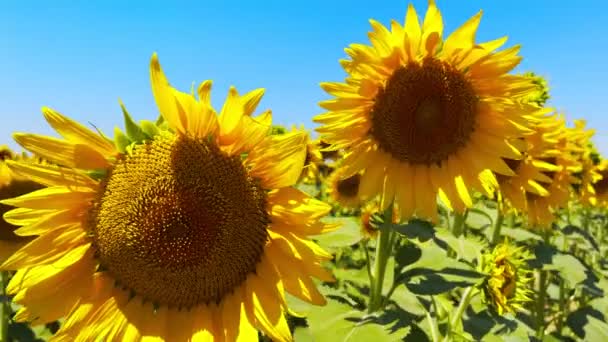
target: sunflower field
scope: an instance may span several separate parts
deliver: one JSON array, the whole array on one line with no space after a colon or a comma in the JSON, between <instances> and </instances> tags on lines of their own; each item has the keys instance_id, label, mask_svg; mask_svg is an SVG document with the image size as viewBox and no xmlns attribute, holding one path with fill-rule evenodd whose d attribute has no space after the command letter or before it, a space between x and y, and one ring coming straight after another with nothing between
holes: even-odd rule
<instances>
[{"instance_id":1,"label":"sunflower field","mask_svg":"<svg viewBox=\"0 0 608 342\"><path fill-rule=\"evenodd\" d=\"M319 84L327 95L309 126L286 127L272 123L272 111L257 111L264 89L241 93L231 86L221 109L211 105L212 80L190 88L171 85L155 52L150 61L150 86L160 114L136 122L122 102L119 127L110 135L45 106L42 115L58 137L18 132L11 137L25 150L0 149L0 260L2 299L0 306L0 341L553 341L608 341L608 163L590 141L596 132L582 120L567 121L564 114L547 105L551 84L533 72L513 73L522 58L517 45L503 48L506 38L477 43L475 35L482 16L480 11L449 34L443 32L443 15L432 0L423 16L410 4L402 22L393 20L388 27L372 19L368 44L350 44L340 64L348 77Z\"/></svg>"}]
</instances>

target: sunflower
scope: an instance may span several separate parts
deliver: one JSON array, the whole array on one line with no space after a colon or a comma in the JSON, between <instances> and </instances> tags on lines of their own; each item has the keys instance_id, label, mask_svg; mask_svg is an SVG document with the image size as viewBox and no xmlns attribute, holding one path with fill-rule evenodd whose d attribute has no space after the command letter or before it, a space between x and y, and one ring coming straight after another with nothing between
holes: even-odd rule
<instances>
[{"instance_id":1,"label":"sunflower","mask_svg":"<svg viewBox=\"0 0 608 342\"><path fill-rule=\"evenodd\" d=\"M521 159L521 152L508 141L528 133L528 115L538 110L537 106L518 102L536 88L529 78L508 74L521 60L518 46L495 52L505 43L506 37L485 43L475 43L475 35L481 16L481 11L443 41L443 19L434 1L429 1L428 9L421 27L414 7L410 3L403 26L393 20L390 29L371 19L372 31L368 34L372 45L353 44L345 50L351 58L340 63L349 75L344 82L321 83L321 87L336 98L319 103L327 112L317 115L314 120L323 125L316 130L335 149L345 149L343 177L348 177L361 172L361 195L369 197L380 195L382 211L393 201L399 204L402 218L406 219L414 215L437 221L437 194L452 208L460 212L473 204L470 189L478 189L490 197L496 182L492 172L482 173L486 169L509 176L514 174L502 158Z\"/></svg>"},{"instance_id":2,"label":"sunflower","mask_svg":"<svg viewBox=\"0 0 608 342\"><path fill-rule=\"evenodd\" d=\"M303 169L298 182L301 182L307 184L318 184L320 180L320 173L319 166L323 161L321 153L319 149L319 144L318 140L311 139L310 134L306 131L304 127L298 128L293 127L291 132L303 132L306 137L306 155L304 163L304 169Z\"/></svg>"},{"instance_id":3,"label":"sunflower","mask_svg":"<svg viewBox=\"0 0 608 342\"><path fill-rule=\"evenodd\" d=\"M489 304L501 315L506 312L514 313L514 311L522 308L522 304L531 300L532 291L531 287L533 279L532 271L529 269L528 260L532 259L532 255L522 247L516 247L506 241L496 246L490 253L482 254L483 262L483 270L488 275L482 286L484 299Z\"/></svg>"},{"instance_id":4,"label":"sunflower","mask_svg":"<svg viewBox=\"0 0 608 342\"><path fill-rule=\"evenodd\" d=\"M355 174L345 178L343 176L344 169L340 167L330 174L326 181L326 190L332 202L337 204L346 209L356 209L363 203L363 199L360 196L360 186L361 174Z\"/></svg>"},{"instance_id":5,"label":"sunflower","mask_svg":"<svg viewBox=\"0 0 608 342\"><path fill-rule=\"evenodd\" d=\"M514 176L497 176L502 199L506 205L505 209L524 214L528 212L528 198L545 197L551 195L547 189L553 181L552 175L561 169L555 163L556 158L562 153L557 147L558 139L563 130L566 121L555 114L538 118L540 120L532 126L533 132L517 142L523 143L525 151L523 158L519 160L505 159L506 164L515 172ZM533 222L536 217L536 211L532 217Z\"/></svg>"},{"instance_id":6,"label":"sunflower","mask_svg":"<svg viewBox=\"0 0 608 342\"><path fill-rule=\"evenodd\" d=\"M33 159L14 154L6 145L0 146L0 200L15 197L44 187L37 183L24 178L10 170L6 164L5 160L13 160L18 159L29 162L37 162ZM22 237L19 232L15 233L17 227L7 222L2 218L3 214L13 208L0 202L0 262L4 261L15 251L22 247L27 243L31 241L31 237Z\"/></svg>"},{"instance_id":7,"label":"sunflower","mask_svg":"<svg viewBox=\"0 0 608 342\"><path fill-rule=\"evenodd\" d=\"M580 184L577 184L575 188L577 190L578 198L583 205L592 206L598 205L597 200L597 195L595 187L599 182L600 189L602 185L601 181L604 179L600 164L596 165L591 156L591 150L584 153L582 160L582 171L576 175L580 180Z\"/></svg>"},{"instance_id":8,"label":"sunflower","mask_svg":"<svg viewBox=\"0 0 608 342\"><path fill-rule=\"evenodd\" d=\"M596 201L596 205L601 207L608 208L608 160L604 159L595 167L595 173L599 174L596 181L592 184L595 194Z\"/></svg>"},{"instance_id":9,"label":"sunflower","mask_svg":"<svg viewBox=\"0 0 608 342\"><path fill-rule=\"evenodd\" d=\"M361 233L364 238L368 238L376 239L378 234L378 229L372 222L372 217L374 214L381 213L378 201L372 201L363 206L360 217L361 223ZM399 211L397 207L393 207L392 223L396 224L400 222L398 215L399 215Z\"/></svg>"},{"instance_id":10,"label":"sunflower","mask_svg":"<svg viewBox=\"0 0 608 342\"><path fill-rule=\"evenodd\" d=\"M553 172L545 172L545 174L551 178L551 183L546 188L548 194L544 197L530 192L526 193L526 197L528 213L528 221L530 226L541 228L548 228L555 219L554 212L559 209L565 207L572 196L573 184L578 184L581 180L575 174L582 172L582 164L580 158L580 154L582 150L579 145L580 133L577 129L570 128L563 126L559 131L556 137L557 142L555 148L559 153L549 158L544 159L547 163L557 166L557 170Z\"/></svg>"},{"instance_id":11,"label":"sunflower","mask_svg":"<svg viewBox=\"0 0 608 342\"><path fill-rule=\"evenodd\" d=\"M151 61L152 90L165 124L157 126L147 120L135 125L124 108L127 134L117 131L114 143L51 109L43 109L46 120L64 139L59 139L32 134L14 134L15 139L26 148L63 166L40 166L8 162L12 170L49 186L2 203L19 207L5 214L8 221L19 225L23 235L40 235L34 241L19 250L0 267L6 270L18 270L6 289L22 307L15 319L39 324L67 316L56 336L57 340L107 340L136 341L151 337L169 341L257 340L258 329L274 340L287 341L292 339L284 314L287 310L284 291L319 306L326 302L310 276L326 281L334 279L319 263L333 257L306 238L332 228L318 221L331 209L292 187L300 174L305 156L305 136L297 133L275 136L269 135L271 112L251 117L263 94L262 88L240 96L232 86L218 117L210 104L211 81L204 81L198 89L199 99L170 87L155 54Z\"/></svg>"}]
</instances>

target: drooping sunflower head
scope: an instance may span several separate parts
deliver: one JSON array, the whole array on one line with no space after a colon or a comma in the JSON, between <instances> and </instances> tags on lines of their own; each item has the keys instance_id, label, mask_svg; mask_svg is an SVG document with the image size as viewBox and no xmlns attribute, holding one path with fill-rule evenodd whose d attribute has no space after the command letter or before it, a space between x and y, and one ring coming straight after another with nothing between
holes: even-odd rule
<instances>
[{"instance_id":1,"label":"drooping sunflower head","mask_svg":"<svg viewBox=\"0 0 608 342\"><path fill-rule=\"evenodd\" d=\"M332 202L346 209L355 209L359 207L363 204L364 200L360 195L360 191L361 183L360 185L361 175L359 174L355 174L348 177L343 177L343 168L339 167L330 174L326 181L326 190Z\"/></svg>"},{"instance_id":2,"label":"drooping sunflower head","mask_svg":"<svg viewBox=\"0 0 608 342\"><path fill-rule=\"evenodd\" d=\"M437 193L453 209L461 211L472 204L471 187L491 196L492 187L496 182L491 172L480 175L486 168L500 174L514 175L502 158L521 159L521 152L508 141L528 132L528 115L538 110L538 106L519 102L536 87L527 77L508 74L521 60L518 46L498 51L507 38L477 44L474 37L481 18L481 11L444 40L442 17L434 2L429 0L428 9L421 26L413 6L409 5L404 25L392 20L390 29L371 19L372 30L369 34L371 45L353 44L345 50L351 59L340 62L349 75L344 82L321 83L322 88L336 98L319 103L327 112L316 116L315 121L323 124L317 130L333 149L345 149L344 174L348 176L361 172L362 195L370 198L380 194L382 209L392 202L398 203L404 220L414 215L437 221Z\"/></svg>"},{"instance_id":3,"label":"drooping sunflower head","mask_svg":"<svg viewBox=\"0 0 608 342\"><path fill-rule=\"evenodd\" d=\"M30 163L36 163L35 159L15 154L5 144L0 147L0 200L15 197L42 188L43 186L35 182L29 180L12 171L7 165L5 161L10 160L19 160ZM0 262L4 261L13 253L31 240L31 237L21 237L19 232L15 233L17 226L5 221L3 218L4 213L14 208L13 207L0 203Z\"/></svg>"},{"instance_id":4,"label":"drooping sunflower head","mask_svg":"<svg viewBox=\"0 0 608 342\"><path fill-rule=\"evenodd\" d=\"M313 304L324 304L324 298L317 290L311 276L330 282L333 278L320 264L332 257L306 238L332 228L319 221L331 208L293 188L302 170L306 152L305 136L300 133L269 135L271 116L269 110L256 117L252 116L263 94L262 88L240 96L232 87L218 116L210 103L211 81L205 81L198 87L198 98L170 87L155 54L151 63L152 90L164 122L158 126L150 121L134 122L124 108L126 134L118 129L112 141L49 109L44 109L45 119L61 135L61 139L31 134L15 134L15 139L27 149L62 166L35 165L9 161L11 170L49 187L2 202L18 207L6 214L8 222L23 226L23 235L40 235L17 252L0 267L17 271L7 290L22 307L15 319L43 323L67 316L56 337L71 340L97 339L135 341L145 337L155 337L170 341L256 339L259 329L275 341L292 340L284 315L286 308L284 291Z\"/></svg>"},{"instance_id":5,"label":"drooping sunflower head","mask_svg":"<svg viewBox=\"0 0 608 342\"><path fill-rule=\"evenodd\" d=\"M483 261L483 269L487 276L485 281L482 286L482 291L485 301L493 307L499 315L508 312L512 313L521 308L523 304L531 300L532 291L531 289L533 278L532 272L528 265L528 261L533 257L522 247L517 247L506 241L494 247L492 251L482 255Z\"/></svg>"}]
</instances>

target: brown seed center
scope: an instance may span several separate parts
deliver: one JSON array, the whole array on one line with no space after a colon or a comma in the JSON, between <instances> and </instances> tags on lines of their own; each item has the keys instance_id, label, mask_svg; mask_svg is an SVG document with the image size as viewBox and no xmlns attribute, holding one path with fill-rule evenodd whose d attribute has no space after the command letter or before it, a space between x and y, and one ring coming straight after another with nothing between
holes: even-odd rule
<instances>
[{"instance_id":1,"label":"brown seed center","mask_svg":"<svg viewBox=\"0 0 608 342\"><path fill-rule=\"evenodd\" d=\"M336 185L338 193L342 196L349 197L356 197L358 194L360 182L360 174L356 174L348 178L340 180L338 180Z\"/></svg>"},{"instance_id":2,"label":"brown seed center","mask_svg":"<svg viewBox=\"0 0 608 342\"><path fill-rule=\"evenodd\" d=\"M191 307L201 303L218 302L242 283L254 271L261 257L267 237L266 227L270 220L266 211L266 194L257 182L249 177L238 156L229 157L215 145L204 140L161 135L150 143L135 147L133 153L119 160L106 180L89 218L92 235L100 264L125 288L140 296L157 304L178 307Z\"/></svg>"},{"instance_id":3,"label":"brown seed center","mask_svg":"<svg viewBox=\"0 0 608 342\"><path fill-rule=\"evenodd\" d=\"M370 133L378 142L381 148L397 159L414 164L439 164L467 144L476 124L478 99L471 84L462 73L446 63L433 59L425 59L421 64L411 63L396 69L383 88L377 94L374 105L370 114L372 123Z\"/></svg>"},{"instance_id":4,"label":"brown seed center","mask_svg":"<svg viewBox=\"0 0 608 342\"><path fill-rule=\"evenodd\" d=\"M603 170L605 171L600 172L603 178L597 182L593 184L593 187L597 195L603 195L607 193L608 193L608 170Z\"/></svg>"}]
</instances>

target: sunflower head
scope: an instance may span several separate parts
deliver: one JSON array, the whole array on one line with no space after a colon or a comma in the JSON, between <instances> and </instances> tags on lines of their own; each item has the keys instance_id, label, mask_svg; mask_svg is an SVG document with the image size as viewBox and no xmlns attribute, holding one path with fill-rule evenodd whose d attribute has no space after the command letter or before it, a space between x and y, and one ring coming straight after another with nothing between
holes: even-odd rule
<instances>
[{"instance_id":1,"label":"sunflower head","mask_svg":"<svg viewBox=\"0 0 608 342\"><path fill-rule=\"evenodd\" d=\"M309 132L303 127L297 128L292 126L292 132L303 132L306 136L306 155L304 163L304 167L301 175L298 181L306 184L318 184L321 176L320 171L320 166L323 162L323 158L319 149L319 141L312 139Z\"/></svg>"},{"instance_id":2,"label":"sunflower head","mask_svg":"<svg viewBox=\"0 0 608 342\"><path fill-rule=\"evenodd\" d=\"M485 301L489 304L501 315L507 312L513 312L522 308L523 304L531 300L533 275L528 265L528 260L532 259L532 255L522 247L517 247L506 241L494 247L492 251L482 255L483 261L483 271L488 275L483 285L482 291Z\"/></svg>"},{"instance_id":3,"label":"sunflower head","mask_svg":"<svg viewBox=\"0 0 608 342\"><path fill-rule=\"evenodd\" d=\"M13 136L25 148L51 161L57 165L35 165L19 162L8 163L10 169L48 187L1 203L18 207L5 215L22 226L23 235L38 237L15 253L0 267L17 272L6 289L23 307L16 316L16 320L43 323L67 316L56 338L70 340L138 340L151 337L172 341L257 339L258 329L276 341L292 340L285 316L286 308L285 291L303 300L320 305L326 302L310 277L332 282L333 278L320 264L332 257L307 238L334 228L318 221L332 209L293 187L301 173L306 153L306 135L297 132L270 136L271 112L267 111L257 116L252 116L263 94L263 88L241 95L232 86L218 116L210 101L211 81L203 81L196 95L182 92L170 86L155 54L150 65L152 89L163 120L134 122L122 104L126 131L116 129L113 141L48 108L43 110L46 119L62 138L19 133Z\"/></svg>"},{"instance_id":4,"label":"sunflower head","mask_svg":"<svg viewBox=\"0 0 608 342\"><path fill-rule=\"evenodd\" d=\"M27 163L36 163L36 158L21 156L12 152L6 145L0 146L0 200L6 199L22 195L41 188L44 186L29 180L12 171L7 165L7 161L20 160ZM12 224L3 219L3 215L14 207L0 203L0 261L3 261L15 251L32 240L29 236L21 236L20 233L14 233L18 226Z\"/></svg>"},{"instance_id":5,"label":"sunflower head","mask_svg":"<svg viewBox=\"0 0 608 342\"><path fill-rule=\"evenodd\" d=\"M536 121L531 127L532 132L524 137L513 142L513 144L520 144L523 150L523 158L518 160L510 159L505 159L506 164L515 172L514 176L501 176L497 177L499 184L502 199L506 205L505 209L525 214L529 217L531 222L535 223L539 214L534 209L534 203L529 203L529 200L533 202L538 198L543 198L551 196L549 189L551 187L556 174L561 169L557 164L557 158L561 153L557 145L559 136L563 133L565 120L555 114L539 116ZM552 216L551 208L547 208L540 214Z\"/></svg>"},{"instance_id":6,"label":"sunflower head","mask_svg":"<svg viewBox=\"0 0 608 342\"><path fill-rule=\"evenodd\" d=\"M379 214L383 214L380 211L380 204L376 201L371 201L364 205L361 211L360 219L361 221L361 233L364 238L373 239L377 237L379 230L373 222L372 216ZM395 224L399 223L399 211L397 207L393 207L392 223Z\"/></svg>"},{"instance_id":7,"label":"sunflower head","mask_svg":"<svg viewBox=\"0 0 608 342\"><path fill-rule=\"evenodd\" d=\"M361 174L347 175L344 174L344 168L338 168L332 172L326 180L326 190L331 201L340 206L346 209L354 209L358 208L363 204L363 200L360 195L360 185Z\"/></svg>"},{"instance_id":8,"label":"sunflower head","mask_svg":"<svg viewBox=\"0 0 608 342\"><path fill-rule=\"evenodd\" d=\"M597 176L592 184L593 189L596 200L596 205L601 207L608 208L608 160L604 159L598 164L594 168L594 172Z\"/></svg>"},{"instance_id":9,"label":"sunflower head","mask_svg":"<svg viewBox=\"0 0 608 342\"><path fill-rule=\"evenodd\" d=\"M524 97L523 101L527 103L531 103L536 105L539 107L543 107L550 97L549 94L549 88L547 80L542 76L538 75L533 72L526 72L522 76L529 78L533 83L536 87L534 91L529 93Z\"/></svg>"},{"instance_id":10,"label":"sunflower head","mask_svg":"<svg viewBox=\"0 0 608 342\"><path fill-rule=\"evenodd\" d=\"M361 173L362 197L381 196L381 211L391 203L398 204L402 218L406 219L415 215L437 221L437 194L449 207L461 212L473 203L470 189L478 189L490 197L496 182L493 173L514 175L502 158L521 159L520 149L509 142L528 133L529 116L539 109L536 105L523 103L523 99L536 89L529 77L508 74L521 60L518 46L496 51L506 42L505 38L483 43L475 43L475 34L481 18L481 11L444 39L442 16L434 1L430 1L422 25L413 6L409 4L404 24L392 20L389 28L371 19L370 45L352 44L345 50L351 59L340 61L348 76L344 83L335 82L321 83L322 88L336 98L321 102L320 106L328 111L315 117L315 121L322 124L317 130L333 150L345 150L343 165L347 174Z\"/></svg>"}]
</instances>

